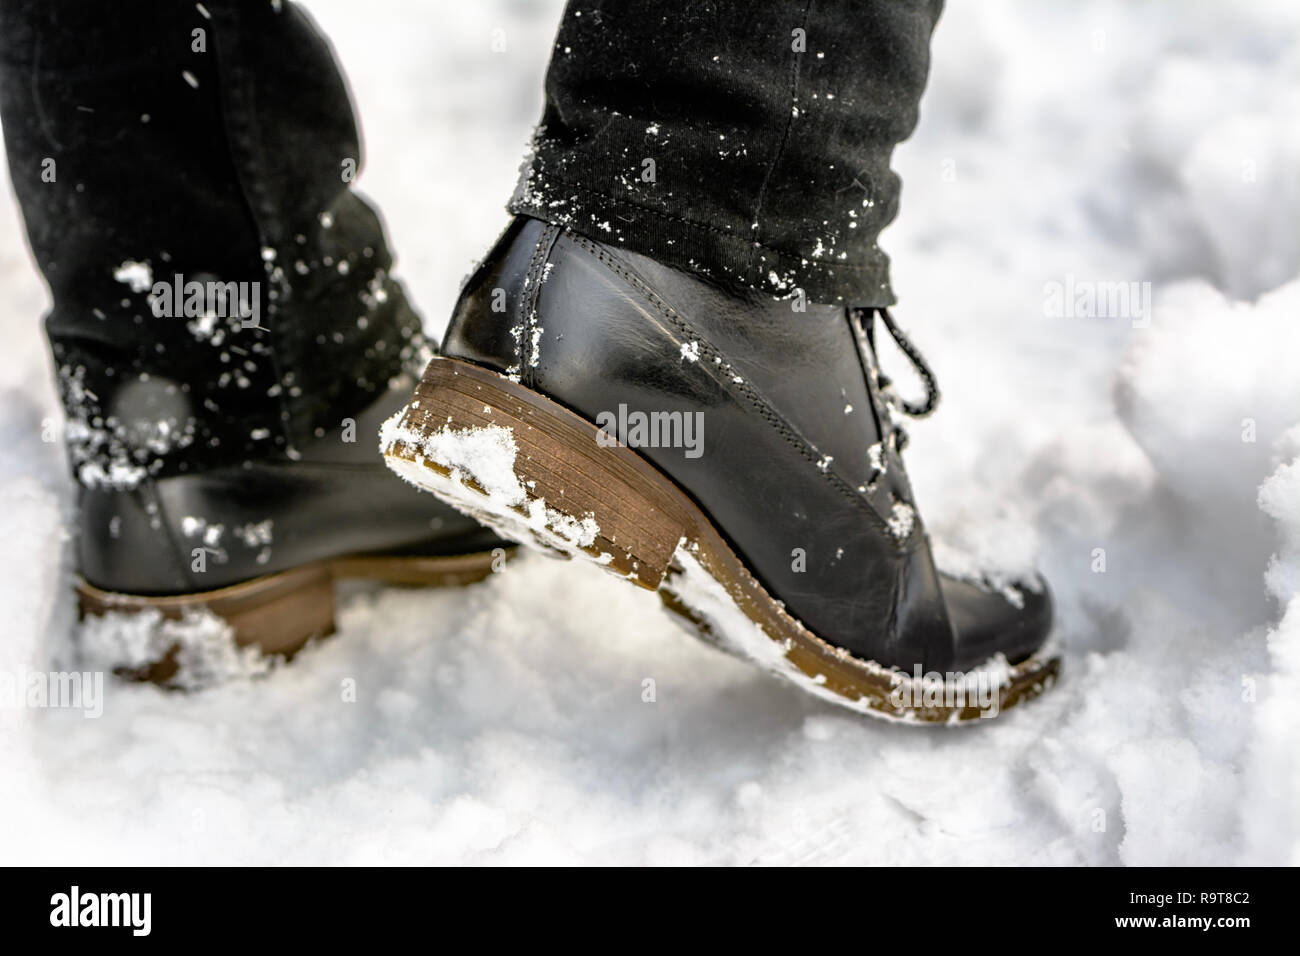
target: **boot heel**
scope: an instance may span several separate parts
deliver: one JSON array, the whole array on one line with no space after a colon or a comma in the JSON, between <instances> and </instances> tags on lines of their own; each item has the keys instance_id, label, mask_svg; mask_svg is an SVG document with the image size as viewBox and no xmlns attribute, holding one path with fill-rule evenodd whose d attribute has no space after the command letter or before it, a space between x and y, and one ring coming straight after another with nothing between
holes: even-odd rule
<instances>
[{"instance_id":1,"label":"boot heel","mask_svg":"<svg viewBox=\"0 0 1300 956\"><path fill-rule=\"evenodd\" d=\"M381 445L389 466L413 484L431 490L507 537L565 557L584 557L647 589L656 590L666 577L674 551L693 523L679 501L665 491L662 477L638 455L624 446L601 446L597 428L547 398L491 371L458 360L439 357L431 361L407 408L384 427Z\"/></svg>"},{"instance_id":2,"label":"boot heel","mask_svg":"<svg viewBox=\"0 0 1300 956\"><path fill-rule=\"evenodd\" d=\"M117 669L119 675L167 684L177 675L184 639L163 623L182 620L189 613L207 611L223 619L231 627L236 645L257 647L268 656L290 657L311 639L332 634L335 628L335 608L332 573L328 563L320 563L211 591L175 596L151 597L106 592L83 581L77 585L80 618L97 617L110 613L137 614L154 612L160 615L159 626L154 629L148 663L125 664Z\"/></svg>"}]
</instances>

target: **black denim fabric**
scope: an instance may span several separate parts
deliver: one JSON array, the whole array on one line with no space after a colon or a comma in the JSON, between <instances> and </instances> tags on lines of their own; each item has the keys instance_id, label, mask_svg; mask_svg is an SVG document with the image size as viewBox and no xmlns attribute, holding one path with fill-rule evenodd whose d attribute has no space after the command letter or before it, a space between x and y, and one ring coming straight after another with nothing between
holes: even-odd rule
<instances>
[{"instance_id":1,"label":"black denim fabric","mask_svg":"<svg viewBox=\"0 0 1300 956\"><path fill-rule=\"evenodd\" d=\"M142 478L257 458L294 457L294 445L352 416L405 370L418 369L424 353L419 321L389 273L392 261L377 214L349 188L361 151L348 91L327 42L292 3L158 0L5 0L0 6L0 108L11 175L34 255L53 295L46 326L67 415L69 448L75 473L84 483L129 486ZM249 282L246 309L208 299L206 315L156 315L149 281L175 283L178 273L186 281Z\"/></svg>"},{"instance_id":2,"label":"black denim fabric","mask_svg":"<svg viewBox=\"0 0 1300 956\"><path fill-rule=\"evenodd\" d=\"M349 188L362 156L347 88L327 42L292 2L4 0L0 4L0 110L11 174L36 260L52 291L46 325L67 415L71 461L83 483L131 484L144 474L162 475L267 456L293 457L295 443L337 425L427 355L418 319L390 274L392 260L376 213ZM824 302L889 305L888 261L875 239L897 210L899 182L888 166L892 148L912 130L928 66L928 43L942 0L658 0L652 4L573 0L564 13L546 83L545 112L511 208L717 279ZM200 282L258 283L256 326L229 314L155 316L151 282L173 282L176 276Z\"/></svg>"},{"instance_id":3,"label":"black denim fabric","mask_svg":"<svg viewBox=\"0 0 1300 956\"><path fill-rule=\"evenodd\" d=\"M929 63L929 43L942 0L654 0L570 0L558 32L546 80L546 106L510 209L570 227L576 232L732 283L790 296L800 288L810 301L882 307L893 303L886 256L877 245L878 234L897 214L900 183L889 165L892 151L914 128Z\"/></svg>"}]
</instances>

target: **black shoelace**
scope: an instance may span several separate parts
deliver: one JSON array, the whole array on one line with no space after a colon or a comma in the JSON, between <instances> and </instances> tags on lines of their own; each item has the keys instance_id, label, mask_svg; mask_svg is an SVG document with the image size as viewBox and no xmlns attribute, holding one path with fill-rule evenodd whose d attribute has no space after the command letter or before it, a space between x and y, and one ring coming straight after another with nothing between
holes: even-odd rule
<instances>
[{"instance_id":1,"label":"black shoelace","mask_svg":"<svg viewBox=\"0 0 1300 956\"><path fill-rule=\"evenodd\" d=\"M932 413L938 405L940 394L936 378L918 349L896 324L887 308L851 308L850 312L859 334L855 336L866 368L875 370L879 390L887 404L897 407L909 417L922 418ZM907 357L925 386L925 397L922 403L911 402L901 396L873 358L875 352L874 319L878 316L898 347ZM892 421L891 426L898 450L905 448L908 440L906 432L896 421Z\"/></svg>"}]
</instances>

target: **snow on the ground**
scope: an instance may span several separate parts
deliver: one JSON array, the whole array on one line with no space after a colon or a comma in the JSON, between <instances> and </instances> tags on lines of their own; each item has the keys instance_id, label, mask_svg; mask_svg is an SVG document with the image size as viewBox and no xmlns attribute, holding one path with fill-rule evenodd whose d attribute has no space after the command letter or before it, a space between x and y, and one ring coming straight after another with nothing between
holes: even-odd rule
<instances>
[{"instance_id":1,"label":"snow on the ground","mask_svg":"<svg viewBox=\"0 0 1300 956\"><path fill-rule=\"evenodd\" d=\"M0 862L205 862L1084 863L1300 862L1300 185L1300 9L1285 0L1181 3L952 1L939 28L920 130L897 158L905 182L901 221L884 235L901 301L896 313L936 366L946 398L936 418L913 426L909 465L932 534L954 552L1013 565L1036 551L1056 591L1068 653L1064 683L1040 701L971 730L881 726L817 701L696 643L658 612L658 600L590 569L528 555L481 586L458 593L359 590L344 600L340 633L268 677L187 696L110 681L101 718L50 710L0 710L0 816L7 824ZM383 206L408 284L438 332L460 279L505 221L502 210L532 120L558 2L311 2L349 70L369 141L363 188ZM58 424L37 318L45 304L8 197L0 214L0 316L7 344L0 362L0 614L0 668L44 667L66 651L72 625L66 547L69 489L54 434ZM1046 290L1085 283L1151 282L1150 309L1139 294L1124 315L1060 317Z\"/></svg>"}]
</instances>

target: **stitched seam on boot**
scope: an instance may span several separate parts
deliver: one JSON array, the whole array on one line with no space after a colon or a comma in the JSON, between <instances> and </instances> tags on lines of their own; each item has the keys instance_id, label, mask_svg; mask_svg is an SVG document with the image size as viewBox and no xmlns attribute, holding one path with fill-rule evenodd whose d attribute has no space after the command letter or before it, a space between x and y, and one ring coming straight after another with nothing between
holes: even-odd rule
<instances>
[{"instance_id":1,"label":"stitched seam on boot","mask_svg":"<svg viewBox=\"0 0 1300 956\"><path fill-rule=\"evenodd\" d=\"M547 223L533 251L519 303L518 364L521 382L531 385L536 381L535 369L540 359L540 341L534 343L534 337L537 333L536 312L542 279L549 256L561 229L553 224Z\"/></svg>"},{"instance_id":2,"label":"stitched seam on boot","mask_svg":"<svg viewBox=\"0 0 1300 956\"><path fill-rule=\"evenodd\" d=\"M169 512L157 488L157 479L150 478L141 489L141 496L152 501L159 526L156 530L151 528L163 541L166 546L162 549L164 554L170 554L174 563L173 568L177 575L177 579L186 583L192 591L210 590L200 586L191 569L191 562L186 560L184 545L176 535Z\"/></svg>"},{"instance_id":3,"label":"stitched seam on boot","mask_svg":"<svg viewBox=\"0 0 1300 956\"><path fill-rule=\"evenodd\" d=\"M640 277L607 254L594 243L575 233L567 232L568 237L635 289L681 334L699 342L701 352L725 362L725 357L682 318ZM718 378L725 389L736 391L803 457L816 468L822 458L811 444L747 382L737 383ZM885 519L846 482L838 475L818 468L818 472L859 509L868 514L886 540L892 542L896 553L906 553L915 534L915 528L902 543L894 537ZM700 363L707 368L713 363Z\"/></svg>"}]
</instances>

